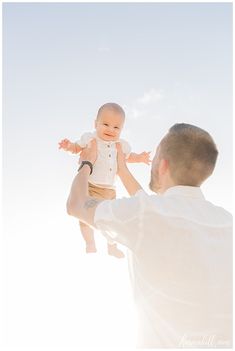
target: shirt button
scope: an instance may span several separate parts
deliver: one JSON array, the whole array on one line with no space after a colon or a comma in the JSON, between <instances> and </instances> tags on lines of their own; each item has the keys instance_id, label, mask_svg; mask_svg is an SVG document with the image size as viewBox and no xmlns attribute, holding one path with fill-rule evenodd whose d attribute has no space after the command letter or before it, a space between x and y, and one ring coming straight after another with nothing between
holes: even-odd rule
<instances>
[{"instance_id":1,"label":"shirt button","mask_svg":"<svg viewBox=\"0 0 235 351\"><path fill-rule=\"evenodd\" d=\"M106 145L109 147L110 149L110 145Z\"/></svg>"},{"instance_id":2,"label":"shirt button","mask_svg":"<svg viewBox=\"0 0 235 351\"><path fill-rule=\"evenodd\" d=\"M110 168L110 171L112 171L112 168Z\"/></svg>"},{"instance_id":3,"label":"shirt button","mask_svg":"<svg viewBox=\"0 0 235 351\"><path fill-rule=\"evenodd\" d=\"M109 154L109 157L111 157L111 154Z\"/></svg>"}]
</instances>

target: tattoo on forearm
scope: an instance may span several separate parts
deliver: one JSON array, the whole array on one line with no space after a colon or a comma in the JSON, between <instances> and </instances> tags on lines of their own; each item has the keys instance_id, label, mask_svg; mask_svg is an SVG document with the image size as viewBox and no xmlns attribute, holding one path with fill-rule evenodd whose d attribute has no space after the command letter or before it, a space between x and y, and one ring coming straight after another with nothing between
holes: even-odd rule
<instances>
[{"instance_id":1,"label":"tattoo on forearm","mask_svg":"<svg viewBox=\"0 0 235 351\"><path fill-rule=\"evenodd\" d=\"M86 209L94 207L100 202L99 200L95 199L92 198L92 199L87 200L84 205L85 210Z\"/></svg>"}]
</instances>

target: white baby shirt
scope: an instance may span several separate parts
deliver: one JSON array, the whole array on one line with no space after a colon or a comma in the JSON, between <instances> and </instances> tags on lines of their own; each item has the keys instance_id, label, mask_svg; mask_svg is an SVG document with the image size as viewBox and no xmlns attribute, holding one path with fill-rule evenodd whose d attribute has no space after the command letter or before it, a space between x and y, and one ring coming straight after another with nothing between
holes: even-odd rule
<instances>
[{"instance_id":1,"label":"white baby shirt","mask_svg":"<svg viewBox=\"0 0 235 351\"><path fill-rule=\"evenodd\" d=\"M88 146L92 139L96 139L97 143L97 159L93 167L93 173L90 175L89 180L90 183L103 187L111 188L115 189L115 182L117 171L117 156L116 143L120 142L123 151L126 155L126 158L128 158L131 152L131 148L129 144L126 140L120 139L117 141L105 141L99 138L96 132L87 132L82 135L80 139L75 142L83 148Z\"/></svg>"}]
</instances>

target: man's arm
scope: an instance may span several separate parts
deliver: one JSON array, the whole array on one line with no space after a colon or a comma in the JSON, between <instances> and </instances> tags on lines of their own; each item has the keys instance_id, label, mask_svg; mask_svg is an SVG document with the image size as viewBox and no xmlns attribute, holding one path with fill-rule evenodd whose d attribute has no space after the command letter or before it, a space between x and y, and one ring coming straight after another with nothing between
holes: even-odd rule
<instances>
[{"instance_id":1,"label":"man's arm","mask_svg":"<svg viewBox=\"0 0 235 351\"><path fill-rule=\"evenodd\" d=\"M98 200L89 196L88 191L88 180L90 172L90 168L88 165L84 165L83 167L75 177L73 181L70 193L67 202L67 210L68 214L73 216L86 223L94 227L94 217L96 208L98 204L102 202L102 200Z\"/></svg>"},{"instance_id":2,"label":"man's arm","mask_svg":"<svg viewBox=\"0 0 235 351\"><path fill-rule=\"evenodd\" d=\"M96 208L101 201L93 198L89 196L88 189L88 180L90 173L90 169L89 165L85 164L75 177L72 184L69 196L67 202L67 210L68 214L73 216L86 223L94 227L94 216ZM97 156L97 147L96 140L92 140L90 146L84 149L83 150L80 156L80 161L88 161L94 164L96 160Z\"/></svg>"},{"instance_id":3,"label":"man's arm","mask_svg":"<svg viewBox=\"0 0 235 351\"><path fill-rule=\"evenodd\" d=\"M122 182L130 196L134 195L138 190L142 189L142 187L141 186L133 176L127 167L125 157L125 155L122 150L120 143L117 143L116 146L118 154L118 174Z\"/></svg>"}]
</instances>

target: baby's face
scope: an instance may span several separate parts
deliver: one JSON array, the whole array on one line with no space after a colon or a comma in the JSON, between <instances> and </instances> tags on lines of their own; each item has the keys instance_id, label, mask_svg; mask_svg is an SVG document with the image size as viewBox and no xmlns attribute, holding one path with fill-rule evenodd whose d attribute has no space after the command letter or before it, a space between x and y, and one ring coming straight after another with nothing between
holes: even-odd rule
<instances>
[{"instance_id":1,"label":"baby's face","mask_svg":"<svg viewBox=\"0 0 235 351\"><path fill-rule=\"evenodd\" d=\"M116 112L106 109L108 110L103 110L102 112L96 120L95 122L95 126L97 134L98 137L105 141L116 141L120 138L119 137L124 124L124 116Z\"/></svg>"}]
</instances>

